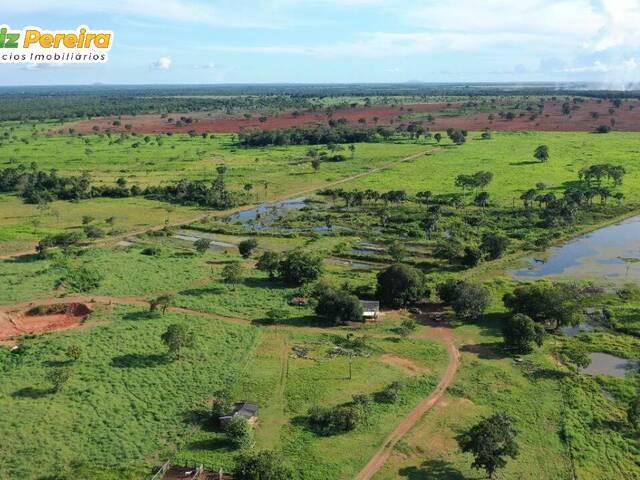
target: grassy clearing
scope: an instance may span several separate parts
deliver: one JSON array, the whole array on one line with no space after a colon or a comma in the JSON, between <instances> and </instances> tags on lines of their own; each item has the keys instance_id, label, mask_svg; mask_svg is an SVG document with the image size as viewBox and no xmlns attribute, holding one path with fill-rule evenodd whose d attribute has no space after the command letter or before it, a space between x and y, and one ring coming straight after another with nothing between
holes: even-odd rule
<instances>
[{"instance_id":1,"label":"grassy clearing","mask_svg":"<svg viewBox=\"0 0 640 480\"><path fill-rule=\"evenodd\" d=\"M491 140L481 140L478 133L470 133L466 144L458 147L447 146L431 155L355 181L343 187L364 189L371 188L379 190L404 189L408 192L430 190L435 194L461 192L454 185L455 177L460 174L470 174L482 170L493 172L494 178L491 184L487 187L491 200L503 206L520 205L519 194L541 182L547 185L547 191L562 192L564 183L577 180L579 169L593 164L608 163L625 166L627 172L621 190L629 202L640 202L640 192L634 187L640 179L640 171L637 167L637 133L613 133L605 135L573 132L566 133L532 132L513 133L501 132L494 134ZM548 163L540 163L533 158L534 149L541 144L549 145L550 157Z\"/></svg>"}]
</instances>

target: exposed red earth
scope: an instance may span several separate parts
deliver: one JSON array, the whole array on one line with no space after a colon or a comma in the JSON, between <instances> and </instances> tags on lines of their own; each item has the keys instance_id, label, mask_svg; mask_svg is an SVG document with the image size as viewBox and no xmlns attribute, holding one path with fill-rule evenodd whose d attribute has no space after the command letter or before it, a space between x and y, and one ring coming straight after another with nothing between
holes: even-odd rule
<instances>
[{"instance_id":1,"label":"exposed red earth","mask_svg":"<svg viewBox=\"0 0 640 480\"><path fill-rule=\"evenodd\" d=\"M91 312L90 307L83 303L58 303L47 305L37 306L21 311L0 311L0 340L5 340L10 338L33 334L38 334L63 330L79 326L82 322Z\"/></svg>"},{"instance_id":2,"label":"exposed red earth","mask_svg":"<svg viewBox=\"0 0 640 480\"><path fill-rule=\"evenodd\" d=\"M463 104L434 103L430 104L410 104L399 106L380 106L345 108L337 109L330 118L324 111L288 111L266 117L265 121L261 122L257 113L253 113L248 119L241 115L228 115L220 113L195 112L189 113L175 113L164 116L156 114L116 117L99 117L80 122L72 127L79 133L94 133L97 126L101 132L110 131L118 133L130 131L124 126L129 125L131 131L142 134L204 132L215 133L231 133L254 129L273 129L297 126L308 127L328 124L329 119L346 119L350 126L362 126L359 119L365 119L368 126L383 125L392 126L420 122L432 131L444 131L449 128L479 131L486 128L497 131L593 131L600 125L611 125L611 119L615 122L613 129L623 131L640 131L640 103L635 101L624 102L619 108L614 108L610 101L587 100L578 103L568 102L572 110L568 116L562 113L563 101L546 101L543 112L532 119L533 112L501 105L482 107L489 110L479 113L472 107L468 113L462 113ZM511 120L501 117L500 113L512 112L516 116ZM433 116L433 122L427 119L428 114ZM491 113L494 118L489 120Z\"/></svg>"}]
</instances>

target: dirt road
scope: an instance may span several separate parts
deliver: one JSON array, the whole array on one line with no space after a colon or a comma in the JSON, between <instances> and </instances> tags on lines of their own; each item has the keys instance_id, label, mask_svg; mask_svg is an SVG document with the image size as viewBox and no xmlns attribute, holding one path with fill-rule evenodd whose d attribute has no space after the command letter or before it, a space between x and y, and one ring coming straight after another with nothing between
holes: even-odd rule
<instances>
[{"instance_id":1,"label":"dirt road","mask_svg":"<svg viewBox=\"0 0 640 480\"><path fill-rule=\"evenodd\" d=\"M369 480L384 466L398 441L421 419L423 415L435 405L440 400L453 379L459 366L460 360L460 354L454 343L453 335L450 329L446 327L435 327L428 331L425 337L440 341L445 344L449 359L449 363L445 372L435 390L427 397L419 403L386 438L383 445L374 455L367 464L359 473L356 477L356 480Z\"/></svg>"}]
</instances>

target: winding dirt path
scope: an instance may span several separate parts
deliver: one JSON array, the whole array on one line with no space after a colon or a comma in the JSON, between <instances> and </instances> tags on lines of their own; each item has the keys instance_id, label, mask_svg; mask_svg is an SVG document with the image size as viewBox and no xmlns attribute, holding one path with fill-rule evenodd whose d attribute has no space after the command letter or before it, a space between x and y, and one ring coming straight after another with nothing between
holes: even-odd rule
<instances>
[{"instance_id":1,"label":"winding dirt path","mask_svg":"<svg viewBox=\"0 0 640 480\"><path fill-rule=\"evenodd\" d=\"M453 335L450 328L438 326L429 330L423 337L440 341L445 344L449 359L449 363L445 372L435 390L427 397L418 404L386 438L383 445L374 455L363 469L355 476L356 480L369 480L382 468L389 458L396 444L422 417L428 411L440 400L455 376L460 363L460 354L454 343Z\"/></svg>"}]
</instances>

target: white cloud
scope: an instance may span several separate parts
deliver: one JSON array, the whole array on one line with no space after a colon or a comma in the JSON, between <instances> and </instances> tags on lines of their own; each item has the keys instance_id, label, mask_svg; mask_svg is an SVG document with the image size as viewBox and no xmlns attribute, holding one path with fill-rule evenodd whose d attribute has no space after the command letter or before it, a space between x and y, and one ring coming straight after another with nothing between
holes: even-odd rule
<instances>
[{"instance_id":1,"label":"white cloud","mask_svg":"<svg viewBox=\"0 0 640 480\"><path fill-rule=\"evenodd\" d=\"M172 61L171 57L163 56L151 64L151 68L153 69L160 70L170 70L170 69L172 65Z\"/></svg>"}]
</instances>

